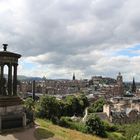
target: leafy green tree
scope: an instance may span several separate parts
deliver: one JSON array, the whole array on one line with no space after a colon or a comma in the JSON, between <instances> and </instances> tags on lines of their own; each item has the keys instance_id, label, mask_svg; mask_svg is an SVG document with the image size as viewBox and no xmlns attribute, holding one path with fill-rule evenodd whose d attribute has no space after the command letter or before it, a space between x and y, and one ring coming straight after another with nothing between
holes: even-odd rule
<instances>
[{"instance_id":1,"label":"leafy green tree","mask_svg":"<svg viewBox=\"0 0 140 140\"><path fill-rule=\"evenodd\" d=\"M78 114L77 110L80 111L78 110L80 107L79 101L75 96L71 95L73 96L67 96L65 100L65 104L67 107L68 113L67 111L68 114L66 115L71 116L75 114Z\"/></svg>"},{"instance_id":2,"label":"leafy green tree","mask_svg":"<svg viewBox=\"0 0 140 140\"><path fill-rule=\"evenodd\" d=\"M89 112L89 113L102 112L103 112L103 105L105 104L105 100L102 98L99 99L90 106L88 110Z\"/></svg>"},{"instance_id":3,"label":"leafy green tree","mask_svg":"<svg viewBox=\"0 0 140 140\"><path fill-rule=\"evenodd\" d=\"M83 94L82 94L78 97L80 98L78 99L83 101L83 109L85 109L88 105L89 107L89 102L87 97Z\"/></svg>"},{"instance_id":4,"label":"leafy green tree","mask_svg":"<svg viewBox=\"0 0 140 140\"><path fill-rule=\"evenodd\" d=\"M91 114L86 122L87 127L87 131L92 134L94 134L104 137L106 136L105 129L105 128L102 121L101 121L99 117L98 117L94 114L92 114L92 116Z\"/></svg>"},{"instance_id":5,"label":"leafy green tree","mask_svg":"<svg viewBox=\"0 0 140 140\"><path fill-rule=\"evenodd\" d=\"M53 120L56 118L56 119L60 119L61 116L71 116L75 115L80 116L78 115L83 115L83 114L85 107L89 104L87 99L86 96L82 95L75 97L77 96L70 95L72 96L68 96L63 100L58 101L60 100L58 100L54 97L45 95L40 98L39 103L37 103L36 111L36 115L39 117L45 118Z\"/></svg>"},{"instance_id":6,"label":"leafy green tree","mask_svg":"<svg viewBox=\"0 0 140 140\"><path fill-rule=\"evenodd\" d=\"M45 95L41 97L39 102L37 106L37 114L38 116L43 118L47 118L51 120L56 119L54 118L59 118L61 115L60 105L59 101L54 97Z\"/></svg>"},{"instance_id":7,"label":"leafy green tree","mask_svg":"<svg viewBox=\"0 0 140 140\"><path fill-rule=\"evenodd\" d=\"M77 96L70 95L72 96L67 96L65 100L64 101L64 112L65 112L64 116L71 116L75 115L80 116L78 115L83 115L84 110L89 104L87 97L85 95L81 95L76 97Z\"/></svg>"}]
</instances>

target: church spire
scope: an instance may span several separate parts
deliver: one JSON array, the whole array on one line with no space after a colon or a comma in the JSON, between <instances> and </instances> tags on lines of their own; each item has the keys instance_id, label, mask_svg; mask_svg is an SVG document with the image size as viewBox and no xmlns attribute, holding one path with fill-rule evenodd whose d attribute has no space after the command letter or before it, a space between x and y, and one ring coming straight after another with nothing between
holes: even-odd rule
<instances>
[{"instance_id":1,"label":"church spire","mask_svg":"<svg viewBox=\"0 0 140 140\"><path fill-rule=\"evenodd\" d=\"M73 78L71 79L75 80L75 73L73 73Z\"/></svg>"},{"instance_id":2,"label":"church spire","mask_svg":"<svg viewBox=\"0 0 140 140\"><path fill-rule=\"evenodd\" d=\"M133 92L131 93L136 93L136 89L135 78L133 76L133 81L131 91Z\"/></svg>"}]
</instances>

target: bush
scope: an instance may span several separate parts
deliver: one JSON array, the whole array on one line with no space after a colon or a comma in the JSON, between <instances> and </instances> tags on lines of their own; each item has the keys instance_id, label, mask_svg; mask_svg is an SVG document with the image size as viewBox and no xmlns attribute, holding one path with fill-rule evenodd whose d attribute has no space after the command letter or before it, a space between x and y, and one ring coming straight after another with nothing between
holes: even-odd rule
<instances>
[{"instance_id":1,"label":"bush","mask_svg":"<svg viewBox=\"0 0 140 140\"><path fill-rule=\"evenodd\" d=\"M81 132L86 133L87 132L87 128L85 124L78 122L72 121L70 117L61 117L59 124L60 126L73 129Z\"/></svg>"},{"instance_id":2,"label":"bush","mask_svg":"<svg viewBox=\"0 0 140 140\"><path fill-rule=\"evenodd\" d=\"M111 132L107 133L107 136L109 140L127 140L121 133L113 132L109 133ZM128 140L129 140L129 139L128 138Z\"/></svg>"},{"instance_id":3,"label":"bush","mask_svg":"<svg viewBox=\"0 0 140 140\"><path fill-rule=\"evenodd\" d=\"M87 128L85 124L78 122L71 122L70 124L70 128L84 133L87 133Z\"/></svg>"},{"instance_id":4,"label":"bush","mask_svg":"<svg viewBox=\"0 0 140 140\"><path fill-rule=\"evenodd\" d=\"M35 106L34 100L32 98L28 98L24 101L24 105L27 110L34 110Z\"/></svg>"},{"instance_id":5,"label":"bush","mask_svg":"<svg viewBox=\"0 0 140 140\"><path fill-rule=\"evenodd\" d=\"M140 122L136 122L138 123L127 124L121 125L118 126L119 130L118 131L123 133L125 137L129 140L131 139L140 132Z\"/></svg>"},{"instance_id":6,"label":"bush","mask_svg":"<svg viewBox=\"0 0 140 140\"><path fill-rule=\"evenodd\" d=\"M105 128L103 122L100 120L101 119L94 114L91 114L86 122L87 127L87 131L92 134L94 134L104 137L106 137Z\"/></svg>"},{"instance_id":7,"label":"bush","mask_svg":"<svg viewBox=\"0 0 140 140\"><path fill-rule=\"evenodd\" d=\"M69 118L71 117L61 117L60 120L59 125L63 127L69 128L70 127L70 123L68 123L73 121Z\"/></svg>"},{"instance_id":8,"label":"bush","mask_svg":"<svg viewBox=\"0 0 140 140\"><path fill-rule=\"evenodd\" d=\"M34 112L35 104L32 98L27 98L24 103L26 116L27 118L27 124L29 124L33 122L34 122Z\"/></svg>"},{"instance_id":9,"label":"bush","mask_svg":"<svg viewBox=\"0 0 140 140\"><path fill-rule=\"evenodd\" d=\"M140 140L140 133L138 133L138 134L133 136L131 140Z\"/></svg>"},{"instance_id":10,"label":"bush","mask_svg":"<svg viewBox=\"0 0 140 140\"><path fill-rule=\"evenodd\" d=\"M105 131L113 132L117 130L118 130L117 126L114 125L106 121L103 121L103 126L104 124Z\"/></svg>"}]
</instances>

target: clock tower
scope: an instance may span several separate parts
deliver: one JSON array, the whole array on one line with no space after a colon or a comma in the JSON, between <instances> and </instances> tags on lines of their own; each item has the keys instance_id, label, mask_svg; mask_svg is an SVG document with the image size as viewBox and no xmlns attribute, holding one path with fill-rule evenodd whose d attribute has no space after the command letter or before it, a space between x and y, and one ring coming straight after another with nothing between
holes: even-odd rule
<instances>
[{"instance_id":1,"label":"clock tower","mask_svg":"<svg viewBox=\"0 0 140 140\"><path fill-rule=\"evenodd\" d=\"M123 78L120 72L119 73L117 77L117 81L118 89L118 94L119 96L123 96Z\"/></svg>"}]
</instances>

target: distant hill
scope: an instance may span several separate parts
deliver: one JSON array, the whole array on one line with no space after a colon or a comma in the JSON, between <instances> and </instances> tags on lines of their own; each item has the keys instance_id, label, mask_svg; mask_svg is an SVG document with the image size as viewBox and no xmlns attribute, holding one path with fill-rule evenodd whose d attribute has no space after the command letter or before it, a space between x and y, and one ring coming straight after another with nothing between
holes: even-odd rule
<instances>
[{"instance_id":1,"label":"distant hill","mask_svg":"<svg viewBox=\"0 0 140 140\"><path fill-rule=\"evenodd\" d=\"M40 77L30 77L22 75L19 75L17 76L18 80L30 80L28 81L37 80L42 80L42 78ZM8 79L8 75L6 74L3 76L7 79Z\"/></svg>"},{"instance_id":2,"label":"distant hill","mask_svg":"<svg viewBox=\"0 0 140 140\"><path fill-rule=\"evenodd\" d=\"M42 80L42 78L40 77L30 77L22 75L18 75L18 80L27 80L31 81L34 80L39 81L37 80Z\"/></svg>"}]
</instances>

